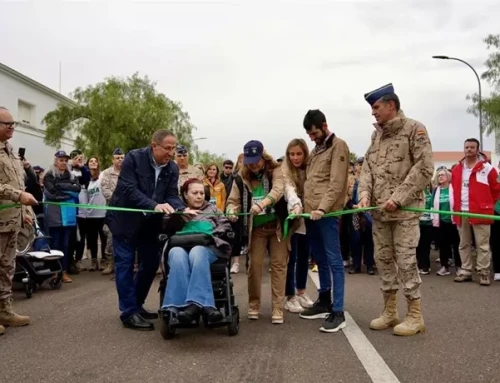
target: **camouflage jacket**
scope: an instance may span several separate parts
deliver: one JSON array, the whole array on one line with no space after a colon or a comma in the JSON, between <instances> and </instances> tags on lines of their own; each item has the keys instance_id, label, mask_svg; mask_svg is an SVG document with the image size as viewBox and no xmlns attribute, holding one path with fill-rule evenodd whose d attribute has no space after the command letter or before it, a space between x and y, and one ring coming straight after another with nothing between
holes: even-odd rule
<instances>
[{"instance_id":1,"label":"camouflage jacket","mask_svg":"<svg viewBox=\"0 0 500 383\"><path fill-rule=\"evenodd\" d=\"M360 199L366 197L370 202L371 206L380 206L391 198L398 206L405 207L424 208L424 190L429 184L433 175L434 168L431 143L424 125L417 121L408 118L400 111L397 117L389 121L382 127L375 124L376 131L372 134L371 144L366 153L359 181L358 195ZM409 219L420 216L421 214L403 211L398 209L393 212L376 211L372 212L373 218L383 221L393 221Z\"/></svg>"},{"instance_id":2,"label":"camouflage jacket","mask_svg":"<svg viewBox=\"0 0 500 383\"><path fill-rule=\"evenodd\" d=\"M0 142L0 205L12 204L19 201L21 193L25 190L24 177L25 179L25 173L22 167L20 160L14 152L12 146L7 142ZM19 230L22 226L23 219L22 218L26 208L20 206L0 211L0 233L12 232Z\"/></svg>"},{"instance_id":3,"label":"camouflage jacket","mask_svg":"<svg viewBox=\"0 0 500 383\"><path fill-rule=\"evenodd\" d=\"M204 177L203 172L199 169L191 165L189 165L187 169L180 169L179 167L179 179L178 183L179 189L180 190L185 181L191 178L197 178L201 181L202 181Z\"/></svg>"},{"instance_id":4,"label":"camouflage jacket","mask_svg":"<svg viewBox=\"0 0 500 383\"><path fill-rule=\"evenodd\" d=\"M113 166L111 166L103 171L102 176L101 182L101 186L102 192L105 198L107 203L109 204L114 191L117 185L118 179L120 173L115 170Z\"/></svg>"}]
</instances>

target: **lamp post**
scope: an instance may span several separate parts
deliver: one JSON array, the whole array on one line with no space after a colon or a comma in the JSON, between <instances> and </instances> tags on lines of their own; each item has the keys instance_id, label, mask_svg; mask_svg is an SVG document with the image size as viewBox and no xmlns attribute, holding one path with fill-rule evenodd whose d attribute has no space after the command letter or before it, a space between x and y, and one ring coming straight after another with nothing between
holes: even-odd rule
<instances>
[{"instance_id":1,"label":"lamp post","mask_svg":"<svg viewBox=\"0 0 500 383\"><path fill-rule=\"evenodd\" d=\"M434 59L453 60L461 62L469 67L474 73L476 77L478 82L479 94L478 106L479 114L479 132L480 150L484 149L483 148L483 143L482 120L482 104L481 85L480 78L476 71L470 64L465 61L458 58L440 55L432 56L433 60Z\"/></svg>"},{"instance_id":2,"label":"lamp post","mask_svg":"<svg viewBox=\"0 0 500 383\"><path fill-rule=\"evenodd\" d=\"M193 138L193 141L202 140L204 140L208 138L206 137L200 137L198 138Z\"/></svg>"}]
</instances>

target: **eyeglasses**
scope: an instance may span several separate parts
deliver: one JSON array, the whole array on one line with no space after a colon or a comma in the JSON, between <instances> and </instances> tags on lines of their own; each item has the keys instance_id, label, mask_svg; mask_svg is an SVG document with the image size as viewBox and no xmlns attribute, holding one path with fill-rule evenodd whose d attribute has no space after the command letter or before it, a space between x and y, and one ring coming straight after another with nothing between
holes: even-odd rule
<instances>
[{"instance_id":1,"label":"eyeglasses","mask_svg":"<svg viewBox=\"0 0 500 383\"><path fill-rule=\"evenodd\" d=\"M165 147L157 143L156 145L160 147L167 152L172 152L177 148L174 146Z\"/></svg>"},{"instance_id":2,"label":"eyeglasses","mask_svg":"<svg viewBox=\"0 0 500 383\"><path fill-rule=\"evenodd\" d=\"M11 121L0 121L0 124L4 125L8 128L13 127L17 127L18 123L19 122Z\"/></svg>"}]
</instances>

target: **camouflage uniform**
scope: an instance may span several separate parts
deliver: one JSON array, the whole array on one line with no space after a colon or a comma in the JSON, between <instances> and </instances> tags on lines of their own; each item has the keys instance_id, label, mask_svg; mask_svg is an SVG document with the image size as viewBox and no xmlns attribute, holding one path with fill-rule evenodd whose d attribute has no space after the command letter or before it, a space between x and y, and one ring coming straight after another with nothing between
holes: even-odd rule
<instances>
[{"instance_id":1,"label":"camouflage uniform","mask_svg":"<svg viewBox=\"0 0 500 383\"><path fill-rule=\"evenodd\" d=\"M101 177L101 186L102 192L106 200L108 205L110 201L117 184L120 172L115 170L113 165L103 171ZM113 242L111 233L106 223L103 227L103 230L107 238L105 252L106 257L110 265L114 264L113 263ZM103 273L106 275L111 273L111 265L109 268L105 269Z\"/></svg>"},{"instance_id":2,"label":"camouflage uniform","mask_svg":"<svg viewBox=\"0 0 500 383\"><path fill-rule=\"evenodd\" d=\"M12 280L15 269L15 262L18 233L23 224L23 215L27 212L25 207L18 206L0 211L0 302L9 300L12 295ZM21 193L23 192L25 187L24 180L24 172L19 158L14 154L12 146L7 142L0 142L0 205L12 204L19 201Z\"/></svg>"},{"instance_id":3,"label":"camouflage uniform","mask_svg":"<svg viewBox=\"0 0 500 383\"><path fill-rule=\"evenodd\" d=\"M390 199L399 206L408 207L423 208L425 200L423 190L430 183L434 169L431 144L425 126L419 122L405 117L401 110L396 117L386 123L382 128L377 125L372 137L371 145L366 153L361 173L358 192L360 198L367 198L372 206L379 206ZM399 287L398 276L403 286L405 296L409 299L419 299L421 281L416 262L416 249L419 239L419 214L398 209L392 212L377 210L372 212L375 259L382 281L382 288L384 292L397 291Z\"/></svg>"},{"instance_id":4,"label":"camouflage uniform","mask_svg":"<svg viewBox=\"0 0 500 383\"><path fill-rule=\"evenodd\" d=\"M178 184L179 186L179 190L180 190L185 181L191 178L197 178L201 181L203 180L204 176L203 172L198 168L194 166L190 165L189 165L187 169L180 169L179 167L179 180Z\"/></svg>"}]
</instances>

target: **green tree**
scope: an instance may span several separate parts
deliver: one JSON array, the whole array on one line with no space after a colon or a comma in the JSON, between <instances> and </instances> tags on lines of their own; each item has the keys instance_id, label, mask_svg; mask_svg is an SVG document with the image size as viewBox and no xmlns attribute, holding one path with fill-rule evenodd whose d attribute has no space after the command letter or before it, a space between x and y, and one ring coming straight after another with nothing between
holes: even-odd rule
<instances>
[{"instance_id":1,"label":"green tree","mask_svg":"<svg viewBox=\"0 0 500 383\"><path fill-rule=\"evenodd\" d=\"M216 163L221 171L222 169L223 162L227 159L224 154L222 155L215 154L209 151L203 151L198 149L197 145L194 145L193 150L194 155L193 162L196 163L201 164L205 167L210 163Z\"/></svg>"},{"instance_id":2,"label":"green tree","mask_svg":"<svg viewBox=\"0 0 500 383\"><path fill-rule=\"evenodd\" d=\"M352 152L350 152L350 161L354 162L356 161L358 157L356 153Z\"/></svg>"},{"instance_id":3,"label":"green tree","mask_svg":"<svg viewBox=\"0 0 500 383\"><path fill-rule=\"evenodd\" d=\"M497 136L500 135L500 35L490 35L483 40L487 46L487 50L492 50L485 62L487 69L480 77L490 85L492 90L488 98L483 97L481 102L482 110L482 129L488 134L495 133ZM478 117L479 113L479 99L478 94L468 95L467 99L472 101L473 105L468 110L468 112Z\"/></svg>"},{"instance_id":4,"label":"green tree","mask_svg":"<svg viewBox=\"0 0 500 383\"><path fill-rule=\"evenodd\" d=\"M190 151L193 146L192 132L196 129L191 122L188 114L182 110L182 105L171 100L155 89L156 83L149 80L147 76L142 78L136 73L126 79L111 77L95 85L76 89L71 96L76 102L76 106L70 106L59 104L57 109L47 114L42 121L46 126L45 143L54 147L60 146L61 140L64 136L74 136L76 146L88 156L97 155L106 166L110 164L111 154L116 147L120 147L126 152L133 149L150 145L152 134L157 130L162 128L172 130L176 136L179 143L185 145Z\"/></svg>"}]
</instances>

